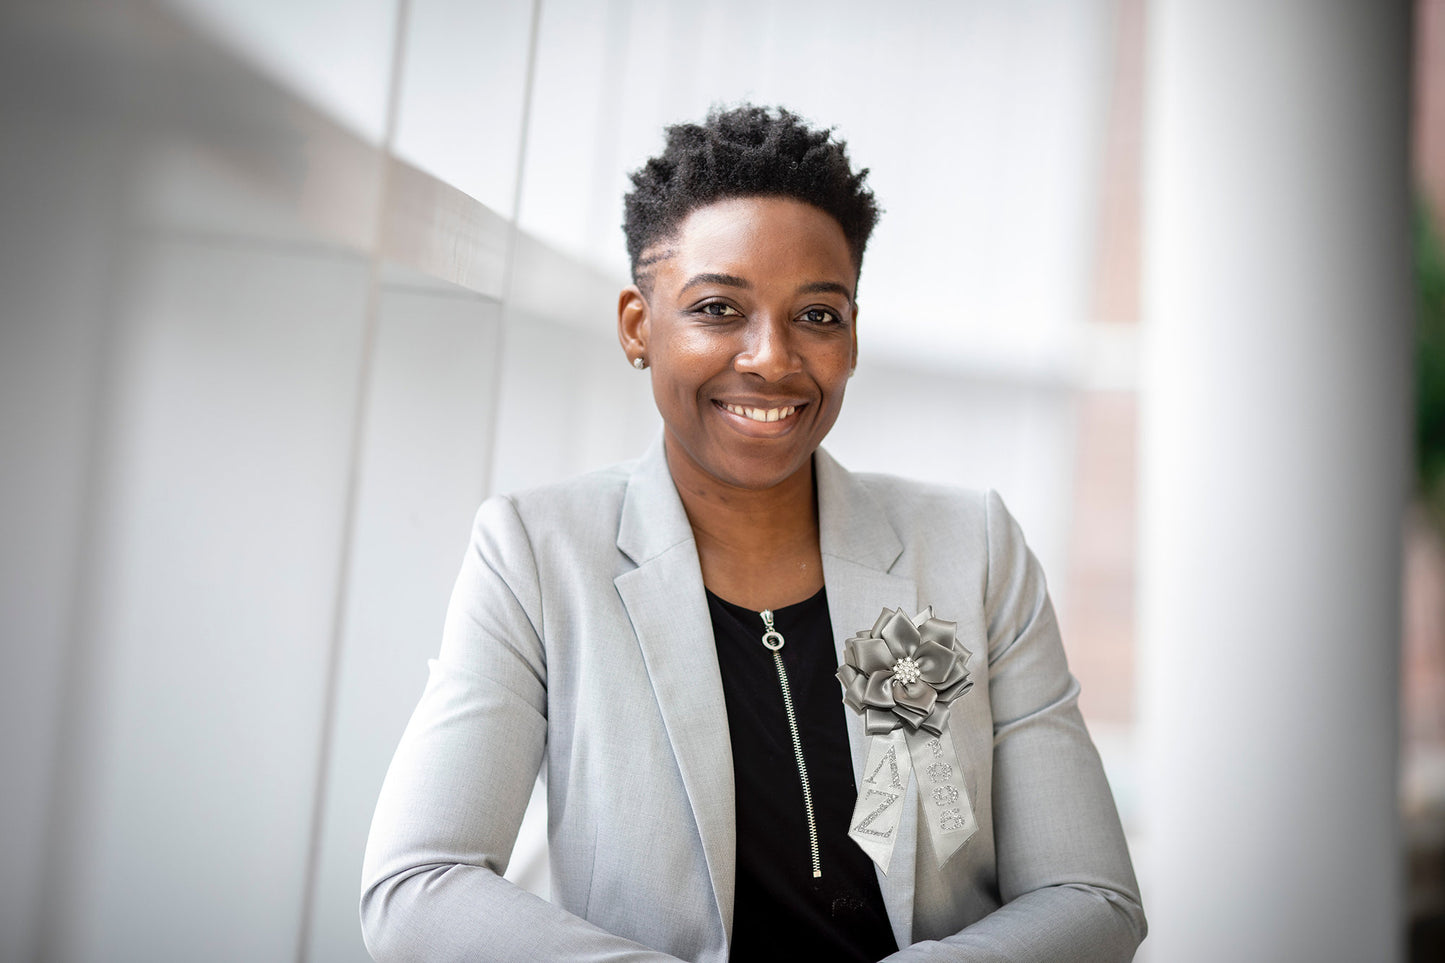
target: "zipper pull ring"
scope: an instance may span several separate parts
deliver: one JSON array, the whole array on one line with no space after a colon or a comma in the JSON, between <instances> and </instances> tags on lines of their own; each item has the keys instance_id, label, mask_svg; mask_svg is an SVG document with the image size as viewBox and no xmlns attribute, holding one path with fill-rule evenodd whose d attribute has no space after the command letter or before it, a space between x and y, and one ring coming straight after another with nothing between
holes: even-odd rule
<instances>
[{"instance_id":1,"label":"zipper pull ring","mask_svg":"<svg viewBox=\"0 0 1445 963\"><path fill-rule=\"evenodd\" d=\"M771 651L777 652L784 646L785 642L784 638L774 627L773 613L769 608L760 612L766 630L761 639L763 645Z\"/></svg>"}]
</instances>

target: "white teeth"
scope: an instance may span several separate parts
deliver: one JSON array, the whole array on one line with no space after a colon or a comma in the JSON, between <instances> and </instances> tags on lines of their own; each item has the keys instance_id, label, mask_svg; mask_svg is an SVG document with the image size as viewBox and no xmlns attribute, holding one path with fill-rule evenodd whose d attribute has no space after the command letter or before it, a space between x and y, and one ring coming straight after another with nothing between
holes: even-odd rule
<instances>
[{"instance_id":1,"label":"white teeth","mask_svg":"<svg viewBox=\"0 0 1445 963\"><path fill-rule=\"evenodd\" d=\"M768 409L745 407L727 403L723 403L726 410L751 420L761 422L775 422L788 417L796 411L796 406L790 406Z\"/></svg>"}]
</instances>

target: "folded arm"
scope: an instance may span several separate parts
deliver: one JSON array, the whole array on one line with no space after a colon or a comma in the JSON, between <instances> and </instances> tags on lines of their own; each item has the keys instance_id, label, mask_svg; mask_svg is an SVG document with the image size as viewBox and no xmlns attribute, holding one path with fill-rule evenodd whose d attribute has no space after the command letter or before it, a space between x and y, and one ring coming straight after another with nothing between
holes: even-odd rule
<instances>
[{"instance_id":1,"label":"folded arm","mask_svg":"<svg viewBox=\"0 0 1445 963\"><path fill-rule=\"evenodd\" d=\"M546 744L546 663L537 623L541 610L535 563L515 508L505 499L491 499L483 506L449 607L440 657L432 663L428 684L390 766L377 805L364 860L361 918L367 948L377 961L522 960L663 961L675 959L601 929L502 879Z\"/></svg>"},{"instance_id":2,"label":"folded arm","mask_svg":"<svg viewBox=\"0 0 1445 963\"><path fill-rule=\"evenodd\" d=\"M984 598L989 642L989 695L995 725L992 808L1001 908L951 937L915 944L888 958L895 961L956 960L1023 963L1127 961L1148 930L1123 833L1103 768L1077 708L1078 685L1068 671L1058 629L1040 568L997 494L988 493L989 571Z\"/></svg>"}]
</instances>

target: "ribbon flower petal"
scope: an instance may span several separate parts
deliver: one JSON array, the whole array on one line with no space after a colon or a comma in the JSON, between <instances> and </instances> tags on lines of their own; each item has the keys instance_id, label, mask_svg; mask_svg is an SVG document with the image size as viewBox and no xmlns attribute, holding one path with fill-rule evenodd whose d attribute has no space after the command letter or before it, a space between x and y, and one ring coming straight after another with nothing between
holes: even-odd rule
<instances>
[{"instance_id":1,"label":"ribbon flower petal","mask_svg":"<svg viewBox=\"0 0 1445 963\"><path fill-rule=\"evenodd\" d=\"M971 654L956 638L956 623L933 617L931 606L911 619L901 610L884 609L870 630L858 633L844 644L844 661L836 674L844 689L844 700L851 708L867 716L869 732L890 731L905 725L911 732L923 727L937 735L943 731L951 702L973 686L966 664Z\"/></svg>"},{"instance_id":2,"label":"ribbon flower petal","mask_svg":"<svg viewBox=\"0 0 1445 963\"><path fill-rule=\"evenodd\" d=\"M853 640L852 645L856 659L855 664L860 671L870 674L877 671L885 670L890 672L897 659L890 650L888 645L883 639L867 637Z\"/></svg>"}]
</instances>

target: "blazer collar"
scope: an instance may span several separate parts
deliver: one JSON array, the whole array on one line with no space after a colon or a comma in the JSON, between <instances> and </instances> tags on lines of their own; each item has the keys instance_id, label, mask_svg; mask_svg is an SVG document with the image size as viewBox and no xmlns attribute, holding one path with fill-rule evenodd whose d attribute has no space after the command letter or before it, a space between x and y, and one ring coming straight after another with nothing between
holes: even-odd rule
<instances>
[{"instance_id":1,"label":"blazer collar","mask_svg":"<svg viewBox=\"0 0 1445 963\"><path fill-rule=\"evenodd\" d=\"M617 546L634 564L641 566L682 543L694 539L691 527L667 465L662 436L659 435L641 458L633 465L622 507Z\"/></svg>"},{"instance_id":2,"label":"blazer collar","mask_svg":"<svg viewBox=\"0 0 1445 963\"><path fill-rule=\"evenodd\" d=\"M880 505L859 478L842 467L821 447L813 457L819 505L821 554L847 560L880 572L889 571L901 554L904 546Z\"/></svg>"},{"instance_id":3,"label":"blazer collar","mask_svg":"<svg viewBox=\"0 0 1445 963\"><path fill-rule=\"evenodd\" d=\"M877 501L858 478L838 464L825 450L819 448L813 457L819 504L821 554L835 557L881 572L888 572L903 550L903 544ZM660 435L633 467L622 509L617 546L635 564L641 565L694 536L667 465L663 442Z\"/></svg>"},{"instance_id":4,"label":"blazer collar","mask_svg":"<svg viewBox=\"0 0 1445 963\"><path fill-rule=\"evenodd\" d=\"M699 830L720 915L731 923L735 882L735 790L728 728L717 721L726 710L693 532L667 466L660 436L633 468L623 501L617 546L637 567L614 580L636 633ZM836 654L841 663L843 641L859 630L871 628L883 606L917 612L917 588L912 579L890 573L905 548L886 512L862 481L820 449L814 455L822 554ZM911 944L916 844L916 786L911 784L891 866L878 880L899 947ZM867 743L861 716L846 712L855 781L861 781Z\"/></svg>"}]
</instances>

